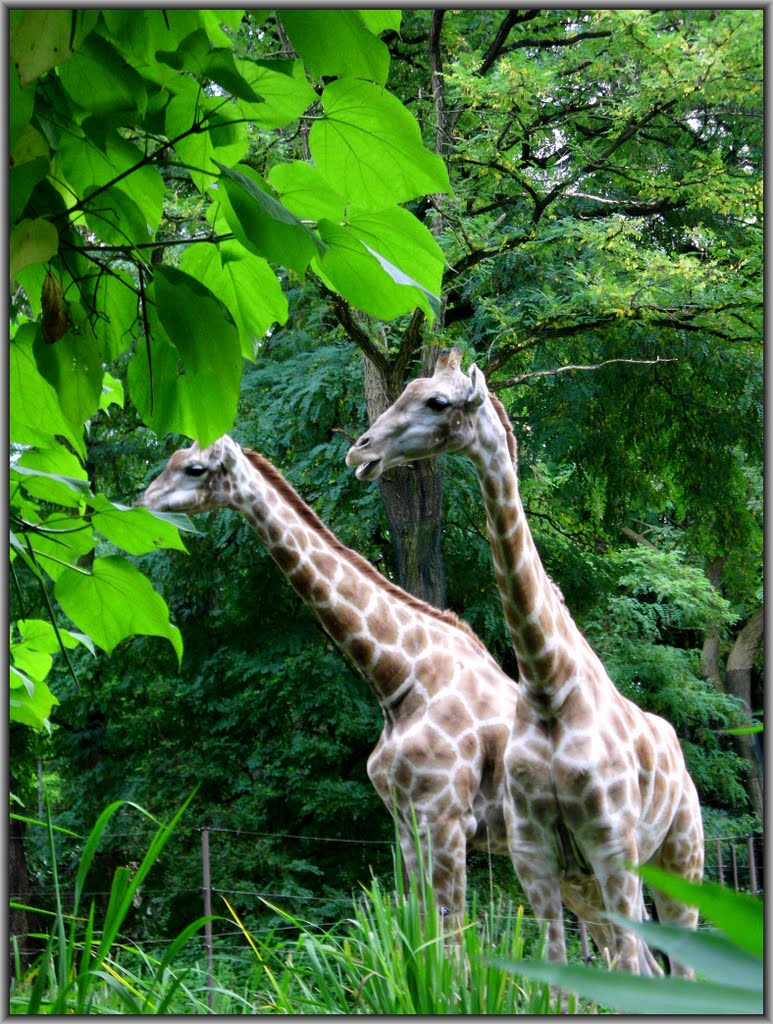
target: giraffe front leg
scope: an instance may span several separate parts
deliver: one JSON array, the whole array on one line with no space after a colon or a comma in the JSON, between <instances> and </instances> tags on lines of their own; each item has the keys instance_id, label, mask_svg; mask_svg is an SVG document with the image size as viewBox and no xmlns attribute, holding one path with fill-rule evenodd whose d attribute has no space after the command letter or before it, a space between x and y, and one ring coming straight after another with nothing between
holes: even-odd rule
<instances>
[{"instance_id":1,"label":"giraffe front leg","mask_svg":"<svg viewBox=\"0 0 773 1024\"><path fill-rule=\"evenodd\" d=\"M419 850L416 846L416 836L412 830L402 829L400 841L405 873L410 877L419 875L419 870L423 872L425 884L431 886L435 907L439 917L442 930L450 938L457 937L463 922L466 890L466 861L467 843L462 822L454 818L437 820L428 816L419 818L417 823Z\"/></svg>"}]
</instances>

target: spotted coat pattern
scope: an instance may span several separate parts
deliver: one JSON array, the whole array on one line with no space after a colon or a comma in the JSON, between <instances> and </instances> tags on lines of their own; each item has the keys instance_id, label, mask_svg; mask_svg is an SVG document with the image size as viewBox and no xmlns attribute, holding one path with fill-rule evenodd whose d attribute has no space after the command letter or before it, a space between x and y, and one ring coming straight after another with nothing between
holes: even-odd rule
<instances>
[{"instance_id":1,"label":"spotted coat pattern","mask_svg":"<svg viewBox=\"0 0 773 1024\"><path fill-rule=\"evenodd\" d=\"M468 456L475 466L485 504L495 572L506 619L518 661L520 689L514 723L505 754L508 795L505 804L511 857L535 915L547 925L549 957L560 961L566 958L561 902L589 923L594 938L621 967L634 973L661 971L651 954L631 931L601 922L600 911L608 910L636 920L643 916L642 882L628 865L650 863L694 881L703 877L703 835L699 801L674 730L663 718L644 712L619 692L573 620L561 594L545 572L525 516L518 489L516 440L503 406L488 391L482 374L473 365L469 377L460 370L461 352L457 349L440 355L434 376L412 381L397 400L351 448L346 458L361 479L374 479L391 467L452 450ZM654 894L660 920L696 927L698 912ZM690 973L675 965L676 973Z\"/></svg>"},{"instance_id":2,"label":"spotted coat pattern","mask_svg":"<svg viewBox=\"0 0 773 1024\"><path fill-rule=\"evenodd\" d=\"M413 810L423 847L431 849L432 883L437 905L458 921L465 903L467 847L477 846L499 854L508 854L504 816L504 750L515 708L517 684L500 669L471 630L451 613L438 611L392 584L361 556L338 541L268 460L224 437L202 451L197 444L174 453L165 468L136 503L152 510L195 513L220 508L233 508L248 521L295 591L312 611L345 658L368 683L383 709L384 728L367 764L368 775L389 811L396 810L399 838L407 872L418 870L411 821Z\"/></svg>"}]
</instances>

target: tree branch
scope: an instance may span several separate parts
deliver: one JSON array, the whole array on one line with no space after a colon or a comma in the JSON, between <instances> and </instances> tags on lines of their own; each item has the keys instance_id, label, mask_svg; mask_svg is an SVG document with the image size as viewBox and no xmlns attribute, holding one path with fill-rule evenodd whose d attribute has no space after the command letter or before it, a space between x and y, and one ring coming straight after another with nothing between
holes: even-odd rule
<instances>
[{"instance_id":1,"label":"tree branch","mask_svg":"<svg viewBox=\"0 0 773 1024\"><path fill-rule=\"evenodd\" d=\"M594 371L611 364L648 365L657 365L679 361L675 358L667 358L659 356L652 360L625 358L612 358L593 365L568 365L546 370L533 371L508 378L488 382L489 389L495 391L516 386L526 380L537 377L549 376L571 371Z\"/></svg>"},{"instance_id":2,"label":"tree branch","mask_svg":"<svg viewBox=\"0 0 773 1024\"><path fill-rule=\"evenodd\" d=\"M388 354L369 335L357 320L352 309L342 297L320 284L320 290L332 309L338 321L348 336L363 352L385 377L389 371L389 361Z\"/></svg>"}]
</instances>

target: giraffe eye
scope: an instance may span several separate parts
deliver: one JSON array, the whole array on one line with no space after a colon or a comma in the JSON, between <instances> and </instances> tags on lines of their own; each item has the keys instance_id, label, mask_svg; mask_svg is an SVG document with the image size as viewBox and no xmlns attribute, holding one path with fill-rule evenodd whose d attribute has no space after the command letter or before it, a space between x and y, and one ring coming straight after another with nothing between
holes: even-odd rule
<instances>
[{"instance_id":1,"label":"giraffe eye","mask_svg":"<svg viewBox=\"0 0 773 1024\"><path fill-rule=\"evenodd\" d=\"M193 463L185 467L184 473L191 477L200 477L206 473L206 467L199 463Z\"/></svg>"},{"instance_id":2,"label":"giraffe eye","mask_svg":"<svg viewBox=\"0 0 773 1024\"><path fill-rule=\"evenodd\" d=\"M427 408L437 412L445 410L451 403L448 399L442 396L433 396L427 399L426 404Z\"/></svg>"}]
</instances>

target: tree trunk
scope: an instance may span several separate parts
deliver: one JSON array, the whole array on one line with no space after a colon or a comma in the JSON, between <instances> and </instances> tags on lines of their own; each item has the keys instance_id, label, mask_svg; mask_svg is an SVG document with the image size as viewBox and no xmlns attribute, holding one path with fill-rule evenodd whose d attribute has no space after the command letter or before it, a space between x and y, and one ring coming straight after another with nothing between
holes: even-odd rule
<instances>
[{"instance_id":1,"label":"tree trunk","mask_svg":"<svg viewBox=\"0 0 773 1024\"><path fill-rule=\"evenodd\" d=\"M711 682L715 689L722 690L722 677L720 665L720 646L721 634L719 630L709 628L705 634L700 659L700 674L703 679ZM706 566L706 575L716 590L720 591L720 577L725 558L719 557L709 562Z\"/></svg>"},{"instance_id":2,"label":"tree trunk","mask_svg":"<svg viewBox=\"0 0 773 1024\"><path fill-rule=\"evenodd\" d=\"M754 660L763 638L763 609L761 605L749 618L738 635L728 658L725 676L725 686L726 692L740 699L750 717L753 710L751 693L752 675ZM763 813L763 766L755 734L736 736L739 752L749 763L749 792L754 811L761 817Z\"/></svg>"},{"instance_id":3,"label":"tree trunk","mask_svg":"<svg viewBox=\"0 0 773 1024\"><path fill-rule=\"evenodd\" d=\"M446 606L446 585L441 538L442 489L435 460L430 459L394 469L381 478L379 484L387 515L393 545L398 581L408 592L439 608ZM390 396L384 374L366 356L364 360L366 405L370 424L389 406L396 396Z\"/></svg>"},{"instance_id":4,"label":"tree trunk","mask_svg":"<svg viewBox=\"0 0 773 1024\"><path fill-rule=\"evenodd\" d=\"M9 831L8 866L9 895L11 901L28 906L32 906L32 890L26 862L24 843L24 823L11 819ZM28 969L31 963L44 947L41 940L31 937L31 933L40 932L40 924L34 912L12 908L9 913L9 939L16 939L22 971ZM9 979L15 976L14 947L9 945Z\"/></svg>"}]
</instances>

